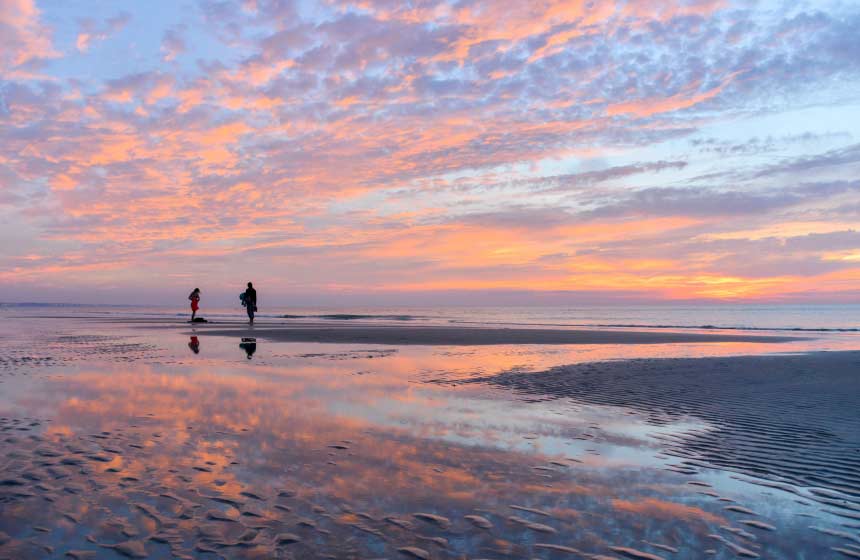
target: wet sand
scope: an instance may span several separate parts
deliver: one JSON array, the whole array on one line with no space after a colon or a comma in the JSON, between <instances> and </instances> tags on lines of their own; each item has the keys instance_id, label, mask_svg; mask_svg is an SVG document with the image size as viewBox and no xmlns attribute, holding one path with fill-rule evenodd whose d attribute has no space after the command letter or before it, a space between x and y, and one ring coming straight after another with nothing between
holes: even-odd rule
<instances>
[{"instance_id":1,"label":"wet sand","mask_svg":"<svg viewBox=\"0 0 860 560\"><path fill-rule=\"evenodd\" d=\"M455 381L438 380L447 384L485 384L505 388L535 400L567 399L596 405L621 407L644 414L649 423L660 425L689 416L707 422L707 429L660 437L670 448L666 453L679 458L677 472L696 475L703 466L756 475L767 486L799 494L842 511L849 518L860 518L860 352L819 352L800 355L681 359L652 359L591 363L562 366L535 373L510 372ZM801 492L797 488L812 488L810 492Z\"/></svg>"},{"instance_id":2,"label":"wet sand","mask_svg":"<svg viewBox=\"0 0 860 560\"><path fill-rule=\"evenodd\" d=\"M780 343L803 340L799 337L752 335L606 330L575 330L516 328L490 328L447 326L401 326L350 325L340 326L318 325L300 325L285 327L267 326L228 326L214 324L195 326L195 333L235 337L254 337L276 342L303 342L402 345L427 345L460 346L526 344L560 345L571 344L656 344L706 342L739 342Z\"/></svg>"},{"instance_id":3,"label":"wet sand","mask_svg":"<svg viewBox=\"0 0 860 560\"><path fill-rule=\"evenodd\" d=\"M325 345L266 337L262 332L295 330L262 325L247 331L237 324L195 327L192 340L181 325L41 321L0 326L0 558L367 558L620 559L852 558L860 549L860 352L730 357L719 353L794 351L808 343L736 344L738 337L719 343L661 344L606 343L540 346L398 344ZM252 357L239 343L246 334L260 341ZM620 331L563 331L590 335L630 335ZM367 326L324 328L365 333ZM439 327L446 332L494 330ZM711 355L701 359L653 357Z\"/></svg>"}]
</instances>

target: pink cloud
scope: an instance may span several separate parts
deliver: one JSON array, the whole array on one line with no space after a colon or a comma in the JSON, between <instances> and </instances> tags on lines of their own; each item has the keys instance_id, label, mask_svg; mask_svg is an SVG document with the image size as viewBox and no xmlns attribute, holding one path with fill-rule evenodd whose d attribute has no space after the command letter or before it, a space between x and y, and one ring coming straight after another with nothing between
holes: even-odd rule
<instances>
[{"instance_id":1,"label":"pink cloud","mask_svg":"<svg viewBox=\"0 0 860 560\"><path fill-rule=\"evenodd\" d=\"M8 78L17 77L25 78L33 75L33 66L46 59L60 55L51 44L50 31L40 20L40 13L33 0L0 0L0 71L7 73Z\"/></svg>"}]
</instances>

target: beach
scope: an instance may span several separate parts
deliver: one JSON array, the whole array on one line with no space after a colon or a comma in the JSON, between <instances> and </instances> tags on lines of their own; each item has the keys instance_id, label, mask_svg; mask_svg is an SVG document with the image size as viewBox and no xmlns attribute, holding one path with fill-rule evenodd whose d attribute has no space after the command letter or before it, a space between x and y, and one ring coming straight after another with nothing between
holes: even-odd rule
<instances>
[{"instance_id":1,"label":"beach","mask_svg":"<svg viewBox=\"0 0 860 560\"><path fill-rule=\"evenodd\" d=\"M42 316L4 320L0 335L0 452L4 458L0 497L0 556L15 558L473 558L614 559L855 557L860 551L860 347L855 334L793 335L759 332L473 327L386 323L263 322L252 329L229 320L193 327L176 319Z\"/></svg>"},{"instance_id":2,"label":"beach","mask_svg":"<svg viewBox=\"0 0 860 560\"><path fill-rule=\"evenodd\" d=\"M0 0L0 540L0 560L737 560L860 560L860 33L860 1L510 1L194 0L102 1Z\"/></svg>"}]
</instances>

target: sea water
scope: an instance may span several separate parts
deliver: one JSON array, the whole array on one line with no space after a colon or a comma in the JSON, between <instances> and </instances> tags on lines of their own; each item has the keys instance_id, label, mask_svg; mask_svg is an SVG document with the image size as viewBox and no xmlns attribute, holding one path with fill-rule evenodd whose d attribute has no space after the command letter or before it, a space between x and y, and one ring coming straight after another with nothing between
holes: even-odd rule
<instances>
[{"instance_id":1,"label":"sea water","mask_svg":"<svg viewBox=\"0 0 860 560\"><path fill-rule=\"evenodd\" d=\"M410 323L419 324L448 325L520 326L566 328L638 328L773 330L795 330L860 332L860 303L831 305L761 305L739 304L681 305L676 304L527 307L465 307L459 306L403 307L315 307L261 306L257 317L261 320L277 320L284 323L313 321L332 322ZM190 312L186 305L164 306L103 306L68 304L0 303L0 316L119 316L165 318L187 316ZM204 299L199 315L215 320L244 319L244 310L240 305L208 307Z\"/></svg>"}]
</instances>

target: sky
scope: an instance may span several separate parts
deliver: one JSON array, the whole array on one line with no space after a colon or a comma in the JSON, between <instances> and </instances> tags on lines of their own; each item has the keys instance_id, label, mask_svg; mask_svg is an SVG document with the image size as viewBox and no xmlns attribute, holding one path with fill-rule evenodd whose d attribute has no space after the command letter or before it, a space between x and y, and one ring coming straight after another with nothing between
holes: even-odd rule
<instances>
[{"instance_id":1,"label":"sky","mask_svg":"<svg viewBox=\"0 0 860 560\"><path fill-rule=\"evenodd\" d=\"M688 0L684 1L360 0L155 0L127 2L80 0L0 0L0 301L62 301L88 303L169 303L199 286L206 302L231 302L249 279L272 304L466 304L470 305L704 302L840 303L860 301L860 38L860 2Z\"/></svg>"}]
</instances>

